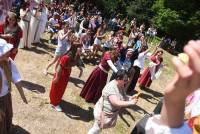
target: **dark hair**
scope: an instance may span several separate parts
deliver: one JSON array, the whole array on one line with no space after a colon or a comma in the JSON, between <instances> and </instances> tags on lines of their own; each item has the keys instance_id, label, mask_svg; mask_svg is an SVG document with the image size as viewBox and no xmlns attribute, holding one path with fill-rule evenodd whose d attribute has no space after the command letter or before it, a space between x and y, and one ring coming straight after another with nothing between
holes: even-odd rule
<instances>
[{"instance_id":1,"label":"dark hair","mask_svg":"<svg viewBox=\"0 0 200 134\"><path fill-rule=\"evenodd\" d=\"M123 80L125 76L128 76L128 74L126 70L120 69L122 70L118 70L116 74L116 78L114 79L119 80Z\"/></svg>"}]
</instances>

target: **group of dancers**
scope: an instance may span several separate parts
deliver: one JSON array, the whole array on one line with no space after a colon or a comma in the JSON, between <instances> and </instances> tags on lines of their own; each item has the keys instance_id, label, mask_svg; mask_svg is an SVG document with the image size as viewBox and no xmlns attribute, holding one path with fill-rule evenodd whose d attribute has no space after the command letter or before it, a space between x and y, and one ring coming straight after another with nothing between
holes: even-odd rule
<instances>
[{"instance_id":1,"label":"group of dancers","mask_svg":"<svg viewBox=\"0 0 200 134\"><path fill-rule=\"evenodd\" d=\"M132 96L135 92L139 92L139 88L144 89L150 86L153 80L158 78L164 66L163 61L163 50L156 46L152 52L151 52L147 41L148 35L145 34L145 26L143 23L139 28L135 18L131 23L130 31L127 43L124 43L125 29L117 15L109 21L113 23L117 23L117 28L109 30L110 28L106 21L102 20L101 14L96 8L91 6L91 9L87 9L93 14L87 13L85 7L81 5L78 7L64 1L61 5L52 4L52 7L47 5L42 1L38 3L36 1L34 4L27 1L21 6L20 13L21 20L18 24L18 15L13 11L8 12L4 22L0 26L0 63L1 75L3 71L5 74L0 76L0 104L1 102L0 108L4 111L9 111L4 121L0 120L0 132L6 134L10 131L10 127L12 122L12 109L10 93L10 84L12 80L16 85L24 102L27 103L27 102L20 84L21 78L13 61L18 53L18 48L25 48L30 49L33 43L40 43L40 39L45 30L50 34L50 43L56 43L55 57L48 64L44 70L46 76L50 67L55 63L55 72L51 84L49 97L51 106L58 112L63 112L60 104L68 83L73 66L77 66L80 71L79 77L81 77L84 70L82 66L84 62L83 58L87 58L90 60L98 58L99 53L100 55L100 61L91 73L84 85L80 94L81 97L87 102L96 104L95 109L98 114L98 118L95 117L95 122L93 127L88 133L99 133L101 129L111 127L115 125L117 112L121 107L125 107L136 104L139 94L136 96ZM98 123L101 118L99 112L100 110L102 113L102 107L106 108L107 112L104 111L104 117L108 122ZM108 74L111 69L112 73L109 83L107 85ZM144 70L146 58L149 62L149 63ZM127 98L126 94L132 95ZM137 82L139 86L136 88Z\"/></svg>"}]
</instances>

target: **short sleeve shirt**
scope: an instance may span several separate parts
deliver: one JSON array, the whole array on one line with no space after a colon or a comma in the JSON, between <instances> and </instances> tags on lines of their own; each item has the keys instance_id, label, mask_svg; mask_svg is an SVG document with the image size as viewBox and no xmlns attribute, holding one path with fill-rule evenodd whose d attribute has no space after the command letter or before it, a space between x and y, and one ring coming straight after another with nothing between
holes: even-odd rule
<instances>
[{"instance_id":1,"label":"short sleeve shirt","mask_svg":"<svg viewBox=\"0 0 200 134\"><path fill-rule=\"evenodd\" d=\"M109 96L114 95L116 95L117 96L119 100L126 100L124 99L125 97L125 93L120 91L117 86L117 82L118 81L114 80L110 82L109 82L104 88L102 92L103 100L104 98L103 103L103 111L111 113L109 112L116 112L120 109L119 108L112 106L112 105L109 100Z\"/></svg>"}]
</instances>

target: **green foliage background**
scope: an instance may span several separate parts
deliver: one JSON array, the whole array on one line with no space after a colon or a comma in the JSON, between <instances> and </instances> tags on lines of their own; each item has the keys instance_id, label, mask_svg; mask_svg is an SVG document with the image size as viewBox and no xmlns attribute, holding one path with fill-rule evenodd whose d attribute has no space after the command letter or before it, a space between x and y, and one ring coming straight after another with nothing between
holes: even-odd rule
<instances>
[{"instance_id":1,"label":"green foliage background","mask_svg":"<svg viewBox=\"0 0 200 134\"><path fill-rule=\"evenodd\" d=\"M169 35L172 39L176 39L177 43L176 49L181 51L184 45L188 40L193 39L199 39L200 37L200 1L198 0L97 0L93 1L96 5L102 12L104 16L108 18L114 15L118 14L121 18L122 19L126 17L128 17L130 21L133 18L137 18L137 20L138 24L145 23L147 27L150 25L154 25L158 30L159 36ZM47 3L51 0L46 0Z\"/></svg>"},{"instance_id":2,"label":"green foliage background","mask_svg":"<svg viewBox=\"0 0 200 134\"><path fill-rule=\"evenodd\" d=\"M128 16L130 20L134 17L137 18L138 23L141 24L143 21L147 26L151 24L155 26L158 29L161 36L167 35L171 37L172 39L176 39L177 43L176 48L177 50L181 51L184 45L188 40L193 39L200 39L200 1L198 0L97 0L96 3L99 8L104 10L102 10L106 16L109 16L114 13L117 14L122 14L121 16L122 18Z\"/></svg>"}]
</instances>

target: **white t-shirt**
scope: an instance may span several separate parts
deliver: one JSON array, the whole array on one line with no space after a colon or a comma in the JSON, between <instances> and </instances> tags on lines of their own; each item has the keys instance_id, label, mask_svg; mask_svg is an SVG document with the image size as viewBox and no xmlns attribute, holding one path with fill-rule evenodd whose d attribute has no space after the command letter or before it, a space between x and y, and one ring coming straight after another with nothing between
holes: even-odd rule
<instances>
[{"instance_id":1,"label":"white t-shirt","mask_svg":"<svg viewBox=\"0 0 200 134\"><path fill-rule=\"evenodd\" d=\"M9 90L8 89L7 79L4 73L4 72L0 66L0 72L2 76L2 89L0 93L0 97L5 96L7 93L8 95ZM14 83L19 83L17 82L21 81L21 78L19 73L16 67L16 65L15 65L13 60L11 59L8 60L11 62L12 79L13 84Z\"/></svg>"},{"instance_id":2,"label":"white t-shirt","mask_svg":"<svg viewBox=\"0 0 200 134\"><path fill-rule=\"evenodd\" d=\"M142 69L144 68L144 65L145 59L151 55L150 53L145 54L145 52L141 52L141 54L140 52L138 57L134 62L134 66L137 66Z\"/></svg>"},{"instance_id":3,"label":"white t-shirt","mask_svg":"<svg viewBox=\"0 0 200 134\"><path fill-rule=\"evenodd\" d=\"M167 126L162 124L160 118L161 120L161 116L159 115L154 115L153 117L149 118L146 124L145 129L145 133L148 134L192 134L192 131L186 123L184 123L181 127L177 128L171 128Z\"/></svg>"}]
</instances>

